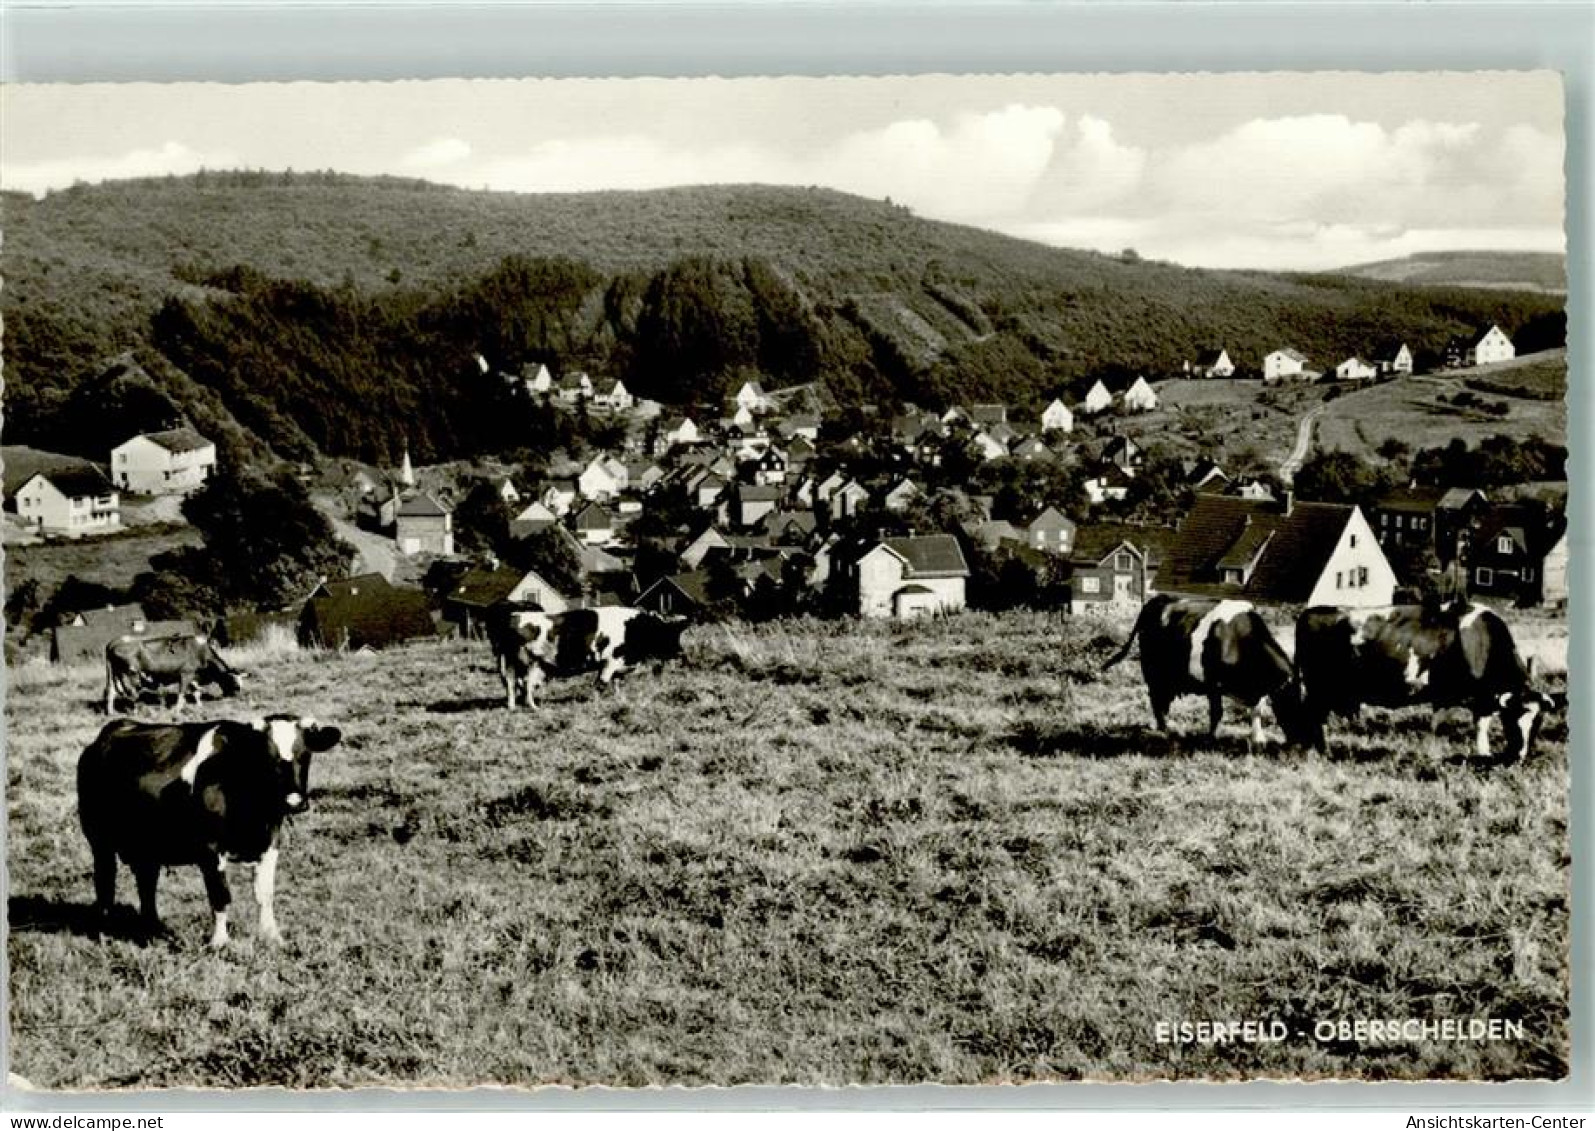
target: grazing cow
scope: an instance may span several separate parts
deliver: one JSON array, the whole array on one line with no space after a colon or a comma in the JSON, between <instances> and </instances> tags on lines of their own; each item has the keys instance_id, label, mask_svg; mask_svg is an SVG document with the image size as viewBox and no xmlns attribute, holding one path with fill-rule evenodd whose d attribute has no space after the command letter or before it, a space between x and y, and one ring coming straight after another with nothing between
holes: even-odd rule
<instances>
[{"instance_id":1,"label":"grazing cow","mask_svg":"<svg viewBox=\"0 0 1595 1131\"><path fill-rule=\"evenodd\" d=\"M1298 618L1296 647L1309 740L1320 752L1326 748L1324 725L1331 712L1352 718L1363 704L1392 707L1427 703L1437 709L1467 707L1475 716L1478 755L1490 757L1489 723L1492 717L1500 717L1507 741L1501 760L1515 761L1528 756L1544 712L1565 705L1565 696L1549 696L1530 687L1530 671L1519 658L1509 627L1497 613L1483 606L1459 600L1442 605L1411 605L1355 610L1313 606Z\"/></svg>"},{"instance_id":2,"label":"grazing cow","mask_svg":"<svg viewBox=\"0 0 1595 1131\"><path fill-rule=\"evenodd\" d=\"M1237 699L1252 709L1252 742L1260 746L1264 740L1260 703L1268 698L1289 741L1301 741L1299 690L1293 664L1250 602L1157 595L1146 602L1124 647L1104 665L1104 672L1126 658L1138 639L1140 643L1140 661L1158 731L1167 730L1167 712L1174 698L1189 694L1205 695L1209 703L1209 735L1216 735L1225 697Z\"/></svg>"},{"instance_id":3,"label":"grazing cow","mask_svg":"<svg viewBox=\"0 0 1595 1131\"><path fill-rule=\"evenodd\" d=\"M660 662L682 655L681 637L689 622L684 617L664 616L629 607L602 607L551 613L503 604L495 606L489 619L489 636L506 689L507 707L516 708L519 689L528 707L534 707L533 691L547 679L597 671L599 688L609 685L619 674L650 659Z\"/></svg>"},{"instance_id":4,"label":"grazing cow","mask_svg":"<svg viewBox=\"0 0 1595 1131\"><path fill-rule=\"evenodd\" d=\"M154 724L119 718L108 723L78 759L77 784L80 823L92 850L97 910L108 915L114 907L118 857L130 867L136 879L143 925L151 935L160 930L155 891L162 867L192 864L200 867L214 918L211 946L227 943L227 909L231 899L224 871L231 862L255 862L254 885L263 936L272 941L281 941L273 909L278 836L284 818L307 808L311 754L332 748L342 737L338 728L318 726L313 719L279 714L249 722Z\"/></svg>"},{"instance_id":5,"label":"grazing cow","mask_svg":"<svg viewBox=\"0 0 1595 1131\"><path fill-rule=\"evenodd\" d=\"M125 635L108 643L105 650L106 675L105 710L108 715L114 712L118 699L132 707L147 692L171 687L175 694L174 704L179 710L191 688L198 703L200 684L214 684L224 697L238 694L241 676L224 661L208 637L201 634L179 634L159 637Z\"/></svg>"}]
</instances>

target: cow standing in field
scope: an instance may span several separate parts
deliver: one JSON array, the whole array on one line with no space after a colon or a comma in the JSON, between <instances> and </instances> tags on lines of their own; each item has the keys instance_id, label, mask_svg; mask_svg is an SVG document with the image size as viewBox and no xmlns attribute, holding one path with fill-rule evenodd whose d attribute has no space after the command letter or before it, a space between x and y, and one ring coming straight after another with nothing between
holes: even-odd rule
<instances>
[{"instance_id":1,"label":"cow standing in field","mask_svg":"<svg viewBox=\"0 0 1595 1131\"><path fill-rule=\"evenodd\" d=\"M1253 745L1264 743L1261 702L1268 699L1289 741L1301 741L1299 689L1294 665L1250 602L1158 595L1145 602L1125 646L1104 665L1104 672L1124 660L1139 639L1141 667L1158 731L1167 731L1167 713L1174 699L1183 695L1205 695L1209 704L1209 736L1216 735L1226 697L1238 700L1251 709Z\"/></svg>"},{"instance_id":2,"label":"cow standing in field","mask_svg":"<svg viewBox=\"0 0 1595 1131\"><path fill-rule=\"evenodd\" d=\"M203 684L215 685L224 697L236 695L241 687L239 674L224 661L207 636L200 634L181 634L159 637L125 635L107 644L105 651L106 676L105 697L105 714L112 714L119 699L132 707L147 691L172 688L175 708L181 709L186 695L193 689L197 703L199 687Z\"/></svg>"},{"instance_id":3,"label":"cow standing in field","mask_svg":"<svg viewBox=\"0 0 1595 1131\"><path fill-rule=\"evenodd\" d=\"M1309 740L1320 752L1326 749L1325 724L1330 713L1353 717L1363 704L1389 707L1428 704L1437 709L1465 707L1473 713L1477 730L1476 751L1481 756L1490 756L1489 724L1492 717L1500 717L1507 742L1501 760L1515 761L1528 756L1544 713L1565 705L1565 696L1549 696L1530 687L1530 672L1518 655L1509 627L1498 614L1484 606L1457 601L1441 606L1410 605L1361 610L1316 607L1305 610L1298 619L1296 647Z\"/></svg>"},{"instance_id":4,"label":"cow standing in field","mask_svg":"<svg viewBox=\"0 0 1595 1131\"><path fill-rule=\"evenodd\" d=\"M661 662L682 655L681 637L689 622L684 617L668 617L629 607L603 607L551 613L504 604L494 607L489 619L489 636L506 690L507 707L514 709L520 697L533 708L533 691L548 679L596 672L599 688L609 685L620 673L649 660Z\"/></svg>"},{"instance_id":5,"label":"cow standing in field","mask_svg":"<svg viewBox=\"0 0 1595 1131\"><path fill-rule=\"evenodd\" d=\"M137 885L143 926L152 936L161 929L155 899L161 867L193 864L200 867L214 919L211 946L220 947L228 941L227 911L231 898L224 871L232 862L253 862L261 934L273 943L281 939L273 908L279 833L285 817L308 807L311 753L331 749L341 738L338 728L318 726L313 719L277 714L250 723L230 721L181 724L149 724L121 718L108 723L80 757L77 769L78 817L93 854L96 909L106 916L114 909L118 857L132 869Z\"/></svg>"}]
</instances>

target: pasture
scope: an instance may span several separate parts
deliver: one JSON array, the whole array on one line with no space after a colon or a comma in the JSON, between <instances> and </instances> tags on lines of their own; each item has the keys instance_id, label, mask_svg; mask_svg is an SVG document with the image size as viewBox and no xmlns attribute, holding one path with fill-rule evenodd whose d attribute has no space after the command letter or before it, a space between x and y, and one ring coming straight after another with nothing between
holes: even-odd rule
<instances>
[{"instance_id":1,"label":"pasture","mask_svg":"<svg viewBox=\"0 0 1595 1131\"><path fill-rule=\"evenodd\" d=\"M1200 700L1179 701L1172 740L1153 735L1136 664L1095 675L1128 627L1043 614L965 615L918 625L815 623L694 627L682 664L630 674L601 696L586 679L550 686L539 712L506 713L485 645L450 640L374 655L257 655L243 698L197 718L291 708L344 728L344 744L314 762L312 808L292 823L277 882L282 949L257 940L246 869L235 869L232 948L207 952L209 918L197 869L169 872L160 891L171 940L147 945L89 934L90 868L72 797L75 758L99 729L97 672L28 666L11 671L6 706L12 1070L41 1088L442 1085L992 1082L1206 1077L1539 1078L1563 1076L1569 1057L1569 869L1566 720L1550 719L1534 759L1510 768L1470 762L1467 718L1369 712L1354 729L1338 724L1330 757L1247 747L1238 710L1209 744ZM1375 1043L1313 1037L1320 1020L1475 1018L1521 1021L1522 1041ZM1282 1020L1293 1034L1277 1044L1158 1044L1158 1021Z\"/></svg>"}]
</instances>

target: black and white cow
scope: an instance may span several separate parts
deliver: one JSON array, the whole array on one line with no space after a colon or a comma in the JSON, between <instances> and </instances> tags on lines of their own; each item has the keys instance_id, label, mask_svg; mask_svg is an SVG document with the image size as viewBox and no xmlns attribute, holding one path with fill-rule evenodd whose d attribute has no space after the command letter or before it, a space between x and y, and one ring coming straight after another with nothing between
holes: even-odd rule
<instances>
[{"instance_id":1,"label":"black and white cow","mask_svg":"<svg viewBox=\"0 0 1595 1131\"><path fill-rule=\"evenodd\" d=\"M1501 759L1512 762L1528 756L1544 713L1565 705L1565 696L1549 696L1530 687L1530 672L1519 656L1509 628L1499 615L1485 606L1457 600L1443 605L1407 605L1358 610L1312 607L1298 618L1296 648L1309 739L1320 752L1326 747L1325 724L1330 713L1353 717L1362 705L1393 707L1427 704L1437 709L1466 708L1472 711L1477 729L1476 751L1490 757L1490 719L1500 717L1507 741Z\"/></svg>"},{"instance_id":2,"label":"black and white cow","mask_svg":"<svg viewBox=\"0 0 1595 1131\"><path fill-rule=\"evenodd\" d=\"M489 636L505 687L508 708L514 709L519 697L534 708L533 691L548 679L596 672L599 687L608 686L620 673L649 660L662 662L682 655L681 637L689 623L685 617L668 617L629 607L603 607L551 613L504 604L495 607L489 619Z\"/></svg>"},{"instance_id":3,"label":"black and white cow","mask_svg":"<svg viewBox=\"0 0 1595 1131\"><path fill-rule=\"evenodd\" d=\"M227 910L231 898L224 871L233 862L253 862L261 932L270 941L281 941L273 908L279 832L285 818L308 807L311 754L332 748L342 738L338 728L319 726L313 719L277 714L250 722L227 721L156 725L125 719L110 721L79 758L77 773L79 819L93 855L97 910L108 915L114 907L118 857L130 867L136 879L143 925L151 934L160 930L155 892L162 867L194 864L201 869L214 919L212 947L227 943Z\"/></svg>"},{"instance_id":4,"label":"black and white cow","mask_svg":"<svg viewBox=\"0 0 1595 1131\"><path fill-rule=\"evenodd\" d=\"M125 635L108 643L105 650L106 679L105 692L105 712L111 714L120 700L131 707L145 694L165 689L173 691L175 707L181 708L186 695L193 689L197 701L201 684L215 685L224 697L237 694L240 689L240 674L224 661L207 635L185 633L175 635L156 637Z\"/></svg>"},{"instance_id":5,"label":"black and white cow","mask_svg":"<svg viewBox=\"0 0 1595 1131\"><path fill-rule=\"evenodd\" d=\"M1143 605L1128 641L1104 666L1104 672L1125 659L1139 639L1141 665L1158 731L1167 730L1167 712L1174 699L1183 695L1203 695L1209 702L1209 735L1216 735L1226 697L1239 700L1252 710L1252 742L1260 746L1264 739L1261 704L1267 698L1289 741L1301 741L1299 689L1293 664L1255 608L1245 601L1174 597L1166 594L1153 597Z\"/></svg>"}]
</instances>

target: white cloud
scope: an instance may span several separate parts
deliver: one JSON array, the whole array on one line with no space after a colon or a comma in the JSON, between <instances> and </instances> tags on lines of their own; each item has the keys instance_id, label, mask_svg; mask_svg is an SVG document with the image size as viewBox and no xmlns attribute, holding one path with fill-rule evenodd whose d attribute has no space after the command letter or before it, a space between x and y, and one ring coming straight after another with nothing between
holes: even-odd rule
<instances>
[{"instance_id":1,"label":"white cloud","mask_svg":"<svg viewBox=\"0 0 1595 1131\"><path fill-rule=\"evenodd\" d=\"M119 155L41 161L22 164L5 164L0 172L0 181L5 189L41 195L51 189L67 187L76 182L96 183L104 180L190 174L203 169L231 169L245 164L231 151L199 152L178 141L168 141L156 147L136 149Z\"/></svg>"},{"instance_id":2,"label":"white cloud","mask_svg":"<svg viewBox=\"0 0 1595 1131\"><path fill-rule=\"evenodd\" d=\"M447 137L435 139L405 154L401 159L402 166L414 169L435 169L461 162L472 156L473 150L470 144L459 138Z\"/></svg>"}]
</instances>

